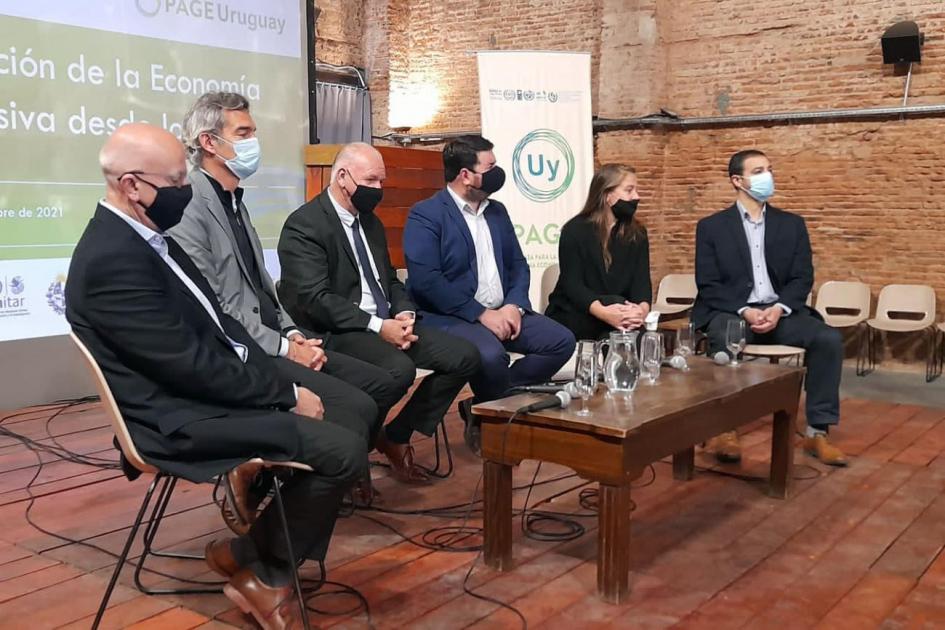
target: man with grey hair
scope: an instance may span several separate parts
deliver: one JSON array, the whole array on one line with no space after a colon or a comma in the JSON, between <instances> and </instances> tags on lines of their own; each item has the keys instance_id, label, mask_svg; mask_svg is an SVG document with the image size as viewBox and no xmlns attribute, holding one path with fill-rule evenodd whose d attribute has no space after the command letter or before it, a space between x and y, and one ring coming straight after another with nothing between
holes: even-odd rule
<instances>
[{"instance_id":1,"label":"man with grey hair","mask_svg":"<svg viewBox=\"0 0 945 630\"><path fill-rule=\"evenodd\" d=\"M302 615L292 584L297 563L303 558L324 559L345 490L363 474L368 464L364 438L336 424L322 421L324 411L317 395L286 378L240 324L221 310L208 283L167 231L178 222L191 196L183 147L175 136L157 127L139 122L121 126L107 141L100 155L107 189L74 250L66 290L66 316L75 334L84 342L102 370L135 445L145 461L166 473L201 483L228 472L256 467L246 461L257 456L273 461L293 461L310 465L311 472L296 472L282 486L287 527L284 531L275 501L266 505L245 536L210 541L205 551L208 566L227 580L223 593L267 629L300 627Z\"/></svg>"},{"instance_id":2,"label":"man with grey hair","mask_svg":"<svg viewBox=\"0 0 945 630\"><path fill-rule=\"evenodd\" d=\"M435 329L415 323L415 307L392 268L383 224L373 212L382 197L382 187L386 174L381 154L368 144L356 143L344 146L335 158L329 188L294 212L284 224L278 247L283 276L279 294L297 322L330 331L337 348L385 369L405 391L413 382L416 368L429 369L434 373L424 378L400 413L381 432L374 446L389 459L394 477L408 483L423 483L429 479L425 471L414 463L410 442L414 431L431 436L457 394L480 366L479 352L471 343Z\"/></svg>"},{"instance_id":3,"label":"man with grey hair","mask_svg":"<svg viewBox=\"0 0 945 630\"><path fill-rule=\"evenodd\" d=\"M256 173L260 159L260 145L247 99L237 93L211 92L200 97L186 114L183 124L184 141L194 167L190 174L194 195L180 223L171 232L211 284L223 310L240 322L273 359L280 372L318 394L325 404L327 421L354 422L360 425L348 428L367 437L368 443L373 443L383 418L378 412L395 404L402 394L389 373L374 365L325 348L331 339L298 327L279 303L274 283L266 269L261 245L244 202L241 182ZM369 502L374 496L366 479L360 488L362 500Z\"/></svg>"}]
</instances>

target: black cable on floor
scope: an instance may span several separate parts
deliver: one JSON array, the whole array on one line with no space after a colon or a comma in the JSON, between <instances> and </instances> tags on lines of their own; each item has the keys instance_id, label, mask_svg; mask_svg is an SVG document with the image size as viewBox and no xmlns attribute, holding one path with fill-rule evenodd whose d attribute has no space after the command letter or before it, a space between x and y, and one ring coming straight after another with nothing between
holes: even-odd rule
<instances>
[{"instance_id":1,"label":"black cable on floor","mask_svg":"<svg viewBox=\"0 0 945 630\"><path fill-rule=\"evenodd\" d=\"M49 462L43 462L40 452L45 452L52 455L58 459L102 469L120 469L120 464L114 460L80 455L61 445L51 433L49 428L52 421L66 411L82 404L97 401L97 396L58 402L56 406L50 407L56 411L46 419L45 428L47 434L57 445L53 447L17 433L2 426L3 422L15 417L20 417L34 413L39 410L29 410L8 415L0 420L0 435L4 435L20 442L37 457L37 469L30 480L24 488L29 498L25 512L25 518L28 524L39 532L71 545L78 545L95 550L117 560L119 555L87 540L71 538L46 529L32 519L31 511L35 503L36 496L32 493L32 486L42 473L43 467ZM366 598L354 587L327 580L324 562L319 563L321 577L314 588L310 587L311 594L306 600L306 607L313 612L327 614L350 614L364 607L369 627L373 628L369 605ZM324 612L310 605L311 598L347 594L356 597L359 601L358 607L341 613ZM180 577L144 566L141 571L186 584L201 586L219 586L221 582L211 582ZM338 590L322 591L322 586L335 586ZM215 503L212 501L190 509L199 509Z\"/></svg>"}]
</instances>

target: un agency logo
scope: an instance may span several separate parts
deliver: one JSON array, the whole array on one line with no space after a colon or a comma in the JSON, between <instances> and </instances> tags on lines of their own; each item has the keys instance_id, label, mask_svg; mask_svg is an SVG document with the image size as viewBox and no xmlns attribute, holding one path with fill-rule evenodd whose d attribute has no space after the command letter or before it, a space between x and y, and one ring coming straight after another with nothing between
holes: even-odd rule
<instances>
[{"instance_id":1,"label":"un agency logo","mask_svg":"<svg viewBox=\"0 0 945 630\"><path fill-rule=\"evenodd\" d=\"M575 173L575 159L572 149L561 134L551 129L537 129L525 135L516 146L513 152L512 163L513 178L517 187L526 198L539 203L547 203L561 196L571 184Z\"/></svg>"},{"instance_id":2,"label":"un agency logo","mask_svg":"<svg viewBox=\"0 0 945 630\"><path fill-rule=\"evenodd\" d=\"M136 5L139 12L148 17L154 17L161 11L161 0L136 0Z\"/></svg>"}]
</instances>

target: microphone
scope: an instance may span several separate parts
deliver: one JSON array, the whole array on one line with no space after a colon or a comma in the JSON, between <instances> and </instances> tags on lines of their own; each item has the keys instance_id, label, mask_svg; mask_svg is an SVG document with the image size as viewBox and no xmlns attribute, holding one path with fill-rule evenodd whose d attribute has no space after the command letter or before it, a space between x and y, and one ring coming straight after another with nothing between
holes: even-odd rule
<instances>
[{"instance_id":1,"label":"microphone","mask_svg":"<svg viewBox=\"0 0 945 630\"><path fill-rule=\"evenodd\" d=\"M555 394L564 389L566 384L559 385L535 385L517 386L510 389L515 392L536 393Z\"/></svg>"},{"instance_id":2,"label":"microphone","mask_svg":"<svg viewBox=\"0 0 945 630\"><path fill-rule=\"evenodd\" d=\"M558 391L554 396L550 396L542 400L519 409L517 413L529 413L546 409L557 408L565 408L571 403L571 396L565 391Z\"/></svg>"},{"instance_id":3,"label":"microphone","mask_svg":"<svg viewBox=\"0 0 945 630\"><path fill-rule=\"evenodd\" d=\"M725 351L719 351L714 354L712 358L714 362L719 365L727 365L731 360L729 356Z\"/></svg>"},{"instance_id":4,"label":"microphone","mask_svg":"<svg viewBox=\"0 0 945 630\"><path fill-rule=\"evenodd\" d=\"M661 365L684 371L689 369L685 357L678 355L673 355L673 356L662 359Z\"/></svg>"}]
</instances>

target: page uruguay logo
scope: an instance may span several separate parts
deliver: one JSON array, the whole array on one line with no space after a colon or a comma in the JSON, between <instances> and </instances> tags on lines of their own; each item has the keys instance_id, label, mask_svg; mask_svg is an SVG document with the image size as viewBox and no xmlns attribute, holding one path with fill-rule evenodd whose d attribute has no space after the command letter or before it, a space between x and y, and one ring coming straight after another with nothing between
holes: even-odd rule
<instances>
[{"instance_id":1,"label":"page uruguay logo","mask_svg":"<svg viewBox=\"0 0 945 630\"><path fill-rule=\"evenodd\" d=\"M525 135L516 146L513 152L512 163L513 178L517 187L526 198L539 203L547 203L561 196L571 184L575 173L575 159L572 149L561 134L551 129L537 129Z\"/></svg>"}]
</instances>

